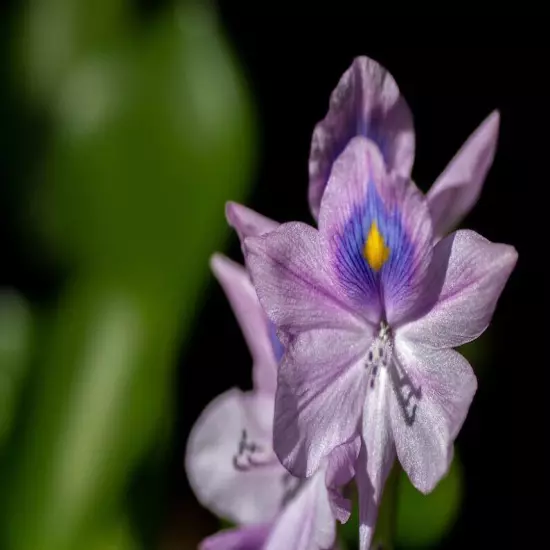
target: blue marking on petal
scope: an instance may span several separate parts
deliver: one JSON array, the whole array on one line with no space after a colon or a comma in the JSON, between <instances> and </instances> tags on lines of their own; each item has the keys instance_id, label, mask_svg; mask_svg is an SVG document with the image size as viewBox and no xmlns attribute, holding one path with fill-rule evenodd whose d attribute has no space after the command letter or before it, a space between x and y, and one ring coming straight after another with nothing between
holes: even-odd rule
<instances>
[{"instance_id":1,"label":"blue marking on petal","mask_svg":"<svg viewBox=\"0 0 550 550\"><path fill-rule=\"evenodd\" d=\"M272 322L268 322L268 327L270 339L272 346L273 352L277 363L279 363L282 358L284 354L284 348L277 335L275 326Z\"/></svg>"},{"instance_id":2,"label":"blue marking on petal","mask_svg":"<svg viewBox=\"0 0 550 550\"><path fill-rule=\"evenodd\" d=\"M383 202L374 184L371 181L367 187L367 194L364 203L354 205L352 213L341 234L335 236L335 267L340 281L347 294L357 303L364 307L383 306L384 290L395 288L404 280L410 279L415 250L405 230L399 205L394 202L389 209ZM375 222L389 252L388 258L379 271L374 270L369 264L364 255L365 243L373 222Z\"/></svg>"}]
</instances>

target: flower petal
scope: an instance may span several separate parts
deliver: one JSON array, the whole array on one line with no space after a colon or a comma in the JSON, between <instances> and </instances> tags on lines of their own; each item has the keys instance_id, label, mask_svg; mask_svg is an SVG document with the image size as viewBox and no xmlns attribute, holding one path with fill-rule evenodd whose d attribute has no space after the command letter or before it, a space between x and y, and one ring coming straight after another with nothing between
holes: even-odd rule
<instances>
[{"instance_id":1,"label":"flower petal","mask_svg":"<svg viewBox=\"0 0 550 550\"><path fill-rule=\"evenodd\" d=\"M199 550L260 550L267 539L272 526L271 524L261 524L237 528L224 530L204 540L199 546Z\"/></svg>"},{"instance_id":2,"label":"flower petal","mask_svg":"<svg viewBox=\"0 0 550 550\"><path fill-rule=\"evenodd\" d=\"M324 481L324 473L321 469L310 479L306 481L298 494L286 507L276 522L265 545L264 550L322 550L331 548L335 541L336 535L336 527Z\"/></svg>"},{"instance_id":3,"label":"flower petal","mask_svg":"<svg viewBox=\"0 0 550 550\"><path fill-rule=\"evenodd\" d=\"M318 469L323 458L338 446L351 440L359 433L359 422L365 394L365 381L363 361L370 343L368 334L331 330L316 330L301 334L291 343L279 367L275 409L274 450L285 467L296 477L309 477Z\"/></svg>"},{"instance_id":4,"label":"flower petal","mask_svg":"<svg viewBox=\"0 0 550 550\"><path fill-rule=\"evenodd\" d=\"M189 482L199 502L219 516L241 524L250 524L271 521L278 513L284 500L286 489L284 480L288 475L272 453L272 436L273 400L266 397L232 389L219 396L208 405L197 421L190 434L187 446L185 464ZM245 471L235 468L234 459L243 436L243 430L247 431L247 438L263 448L264 454L272 458L265 465Z\"/></svg>"},{"instance_id":5,"label":"flower petal","mask_svg":"<svg viewBox=\"0 0 550 550\"><path fill-rule=\"evenodd\" d=\"M242 244L246 237L254 237L266 234L276 229L281 224L268 218L241 204L229 201L226 205L226 217L229 225L235 229Z\"/></svg>"},{"instance_id":6,"label":"flower petal","mask_svg":"<svg viewBox=\"0 0 550 550\"><path fill-rule=\"evenodd\" d=\"M372 540L385 483L395 460L395 449L392 437L389 413L391 394L391 380L387 368L382 368L374 381L374 386L369 385L364 405L362 425L363 443L358 461L356 480L359 496L360 544L360 550L368 550Z\"/></svg>"},{"instance_id":7,"label":"flower petal","mask_svg":"<svg viewBox=\"0 0 550 550\"><path fill-rule=\"evenodd\" d=\"M395 350L402 367L402 378L395 380L391 403L391 424L398 457L414 486L423 493L429 493L447 472L453 458L453 443L462 426L477 388L476 378L467 360L454 350L438 350L410 342L398 335Z\"/></svg>"},{"instance_id":8,"label":"flower petal","mask_svg":"<svg viewBox=\"0 0 550 550\"><path fill-rule=\"evenodd\" d=\"M393 175L386 174L383 160L375 144L361 136L352 139L335 163L322 202L319 223L319 231L330 244L331 266L342 289L357 308L371 313L377 324L385 316L390 325L396 323L409 314L421 294L431 259L432 243L431 221L425 200L412 182Z\"/></svg>"},{"instance_id":9,"label":"flower petal","mask_svg":"<svg viewBox=\"0 0 550 550\"><path fill-rule=\"evenodd\" d=\"M317 230L303 223L294 222L284 224L274 231L261 237L245 239L245 252L246 262L262 306L279 331L291 336L316 328L348 328L361 330L364 324L359 316L354 313L331 279L327 269L326 253Z\"/></svg>"},{"instance_id":10,"label":"flower petal","mask_svg":"<svg viewBox=\"0 0 550 550\"><path fill-rule=\"evenodd\" d=\"M361 438L358 436L349 443L344 444L334 449L328 458L328 463L326 471L325 482L329 492L331 505L334 517L341 523L346 523L351 515L352 507L351 501L343 496L340 489L354 478L357 460L361 446Z\"/></svg>"},{"instance_id":11,"label":"flower petal","mask_svg":"<svg viewBox=\"0 0 550 550\"><path fill-rule=\"evenodd\" d=\"M434 259L431 268L431 288L440 289L437 303L423 316L399 329L402 335L408 339L424 343L436 348L446 348L457 347L478 337L487 327L491 319L499 297L517 261L517 252L512 246L493 243L473 231L460 229L439 242L434 249Z\"/></svg>"},{"instance_id":12,"label":"flower petal","mask_svg":"<svg viewBox=\"0 0 550 550\"><path fill-rule=\"evenodd\" d=\"M221 254L213 254L210 263L212 271L222 286L236 316L252 356L254 368L253 369L254 387L269 394L274 395L276 390L277 362L281 355L279 349L273 347L276 341L272 339L272 326L262 309L249 276L244 267L234 262Z\"/></svg>"},{"instance_id":13,"label":"flower petal","mask_svg":"<svg viewBox=\"0 0 550 550\"><path fill-rule=\"evenodd\" d=\"M459 224L477 202L487 173L492 164L497 144L500 116L498 111L493 111L468 139L432 186L427 195L427 199L431 214L435 234L442 237Z\"/></svg>"},{"instance_id":14,"label":"flower petal","mask_svg":"<svg viewBox=\"0 0 550 550\"><path fill-rule=\"evenodd\" d=\"M333 163L354 136L362 135L375 142L381 150L387 167L405 176L409 176L413 165L415 142L412 115L393 78L388 71L373 60L363 56L355 59L350 67L341 78L330 99L329 110L325 118L316 125L313 135L309 163L310 182L309 187L309 197L310 207L314 217L318 217L321 201Z\"/></svg>"}]
</instances>

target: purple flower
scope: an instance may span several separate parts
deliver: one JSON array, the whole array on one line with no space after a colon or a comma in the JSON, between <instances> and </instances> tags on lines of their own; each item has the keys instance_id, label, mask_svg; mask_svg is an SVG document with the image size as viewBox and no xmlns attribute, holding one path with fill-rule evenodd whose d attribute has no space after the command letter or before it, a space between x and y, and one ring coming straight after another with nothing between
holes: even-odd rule
<instances>
[{"instance_id":1,"label":"purple flower","mask_svg":"<svg viewBox=\"0 0 550 550\"><path fill-rule=\"evenodd\" d=\"M337 449L308 480L295 478L281 465L272 448L274 403L276 384L277 356L282 354L281 345L259 303L254 289L244 268L221 255L214 255L211 264L214 273L223 287L235 312L252 355L254 387L252 391L244 392L234 388L221 395L207 406L191 432L186 453L186 470L191 486L200 502L219 516L226 518L239 525L236 529L223 531L203 541L201 550L324 550L332 547L335 539L335 513L340 519L347 520L350 504L342 496L336 484L346 484L355 474L349 467L359 452L358 442ZM252 212L236 206L237 214Z\"/></svg>"},{"instance_id":2,"label":"purple flower","mask_svg":"<svg viewBox=\"0 0 550 550\"><path fill-rule=\"evenodd\" d=\"M331 96L329 110L325 118L315 126L313 135L309 163L310 182L309 189L309 202L314 218L318 218L321 201L334 162L354 136L364 136L377 144L388 171L393 171L405 177L410 177L414 159L415 141L412 115L392 76L376 62L366 57L358 57L344 74ZM455 227L472 208L478 199L486 174L492 163L496 147L499 125L499 113L494 110L470 137L431 188L427 196L427 202L432 218L434 236L442 237Z\"/></svg>"},{"instance_id":3,"label":"purple flower","mask_svg":"<svg viewBox=\"0 0 550 550\"><path fill-rule=\"evenodd\" d=\"M371 539L383 486L396 455L413 483L422 492L430 492L451 465L453 443L463 423L477 387L476 377L467 361L452 349L478 337L487 328L499 297L518 257L512 246L492 243L472 231L460 230L436 242L428 202L401 170L393 169L397 158L405 167L407 155L396 153L385 140L375 142L361 136L352 138L335 162L320 204L318 230L299 222L285 223L270 232L243 240L247 262L261 305L277 328L286 352L279 366L275 407L274 450L281 461L295 476L311 476L335 448L362 439L356 474L360 500L361 548L366 549Z\"/></svg>"}]
</instances>

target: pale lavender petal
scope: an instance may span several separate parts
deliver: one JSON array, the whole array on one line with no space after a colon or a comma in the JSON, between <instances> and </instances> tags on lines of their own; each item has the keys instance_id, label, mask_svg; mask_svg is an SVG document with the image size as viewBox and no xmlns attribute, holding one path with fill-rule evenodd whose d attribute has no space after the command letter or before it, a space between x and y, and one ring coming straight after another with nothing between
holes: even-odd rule
<instances>
[{"instance_id":1,"label":"pale lavender petal","mask_svg":"<svg viewBox=\"0 0 550 550\"><path fill-rule=\"evenodd\" d=\"M192 429L187 445L185 461L186 471L191 486L199 502L218 516L240 524L254 524L273 520L279 511L285 498L286 488L284 481L288 474L278 461L272 450L273 399L260 394L244 393L237 389L232 389L219 396L207 406ZM257 451L253 454L240 452L243 441L250 445L255 444ZM248 468L252 459L257 466Z\"/></svg>"},{"instance_id":2,"label":"pale lavender petal","mask_svg":"<svg viewBox=\"0 0 550 550\"><path fill-rule=\"evenodd\" d=\"M325 481L330 498L331 505L334 517L342 523L346 523L351 515L352 507L351 501L342 495L341 488L353 479L359 453L361 446L361 438L358 436L350 442L342 445L332 451L328 458Z\"/></svg>"},{"instance_id":3,"label":"pale lavender petal","mask_svg":"<svg viewBox=\"0 0 550 550\"><path fill-rule=\"evenodd\" d=\"M386 368L382 368L374 382L374 386L369 386L364 406L362 425L364 443L360 453L357 468L356 481L359 495L360 543L360 550L369 550L375 528L385 483L395 460L395 449L392 437L389 413L392 388L392 384L390 374Z\"/></svg>"},{"instance_id":4,"label":"pale lavender petal","mask_svg":"<svg viewBox=\"0 0 550 550\"><path fill-rule=\"evenodd\" d=\"M391 403L391 424L398 457L414 486L423 493L429 493L447 472L453 458L453 443L462 426L477 388L476 378L467 360L454 350L436 350L427 346L412 343L403 338L396 337L395 350L402 371L397 373Z\"/></svg>"},{"instance_id":5,"label":"pale lavender petal","mask_svg":"<svg viewBox=\"0 0 550 550\"><path fill-rule=\"evenodd\" d=\"M353 311L340 291L330 278L326 256L326 250L317 230L303 223L294 222L283 224L276 230L264 236L245 239L245 250L246 262L259 298L266 313L281 333L292 336L307 330L319 328L347 328L360 331L364 326L364 320Z\"/></svg>"},{"instance_id":6,"label":"pale lavender petal","mask_svg":"<svg viewBox=\"0 0 550 550\"><path fill-rule=\"evenodd\" d=\"M266 543L264 550L328 550L334 545L336 536L336 527L324 481L324 473L321 469L311 478L306 481L297 496L289 503L276 522Z\"/></svg>"},{"instance_id":7,"label":"pale lavender petal","mask_svg":"<svg viewBox=\"0 0 550 550\"><path fill-rule=\"evenodd\" d=\"M493 243L473 231L460 229L439 242L434 249L434 258L431 271L432 288L440 290L437 302L427 313L420 318L398 329L407 339L424 343L436 348L446 348L457 347L478 337L488 326L501 293L517 261L517 253L513 246Z\"/></svg>"},{"instance_id":8,"label":"pale lavender petal","mask_svg":"<svg viewBox=\"0 0 550 550\"><path fill-rule=\"evenodd\" d=\"M493 162L497 143L500 119L499 111L493 111L469 138L432 186L427 195L427 199L431 214L435 235L442 237L459 224L477 202L487 173Z\"/></svg>"},{"instance_id":9,"label":"pale lavender petal","mask_svg":"<svg viewBox=\"0 0 550 550\"><path fill-rule=\"evenodd\" d=\"M316 330L301 334L291 343L279 367L278 386L276 396L274 436L274 449L281 461L289 471L298 477L311 476L319 468L321 461L339 445L349 442L359 432L361 412L364 400L366 380L363 361L372 337L366 334L333 330Z\"/></svg>"},{"instance_id":10,"label":"pale lavender petal","mask_svg":"<svg viewBox=\"0 0 550 550\"><path fill-rule=\"evenodd\" d=\"M393 170L405 176L410 175L414 159L415 142L412 115L393 78L388 71L373 60L363 56L355 59L350 67L341 78L330 99L329 110L325 118L316 125L313 135L309 163L310 184L309 189L309 200L312 213L317 218L323 193L328 180L333 163L354 136L361 135L375 142L381 151L388 169Z\"/></svg>"},{"instance_id":11,"label":"pale lavender petal","mask_svg":"<svg viewBox=\"0 0 550 550\"><path fill-rule=\"evenodd\" d=\"M361 445L361 438L358 436L352 440L335 448L328 457L326 472L326 483L327 487L340 487L346 485L354 476L356 463L359 453Z\"/></svg>"},{"instance_id":12,"label":"pale lavender petal","mask_svg":"<svg viewBox=\"0 0 550 550\"><path fill-rule=\"evenodd\" d=\"M268 218L241 204L229 201L226 205L226 217L228 222L236 231L242 244L246 237L257 237L268 233L276 229L281 224Z\"/></svg>"},{"instance_id":13,"label":"pale lavender petal","mask_svg":"<svg viewBox=\"0 0 550 550\"><path fill-rule=\"evenodd\" d=\"M349 519L351 515L353 506L352 501L348 498L344 497L341 491L327 489L329 493L330 503L331 508L333 517L337 520L342 524L345 524Z\"/></svg>"},{"instance_id":14,"label":"pale lavender petal","mask_svg":"<svg viewBox=\"0 0 550 550\"><path fill-rule=\"evenodd\" d=\"M414 184L395 175L386 174L382 157L374 144L361 136L351 140L345 150L334 164L331 176L322 201L319 223L319 231L330 245L330 263L341 289L356 306L378 324L384 317L391 324L397 323L411 313L421 295L431 259L432 243L431 221L425 200Z\"/></svg>"},{"instance_id":15,"label":"pale lavender petal","mask_svg":"<svg viewBox=\"0 0 550 550\"><path fill-rule=\"evenodd\" d=\"M274 349L272 333L272 326L262 309L249 276L244 267L234 262L221 254L214 254L210 260L211 269L222 286L236 316L251 353L253 361L253 370L254 388L274 396L276 388L276 379L277 359L275 352L280 353L278 349Z\"/></svg>"},{"instance_id":16,"label":"pale lavender petal","mask_svg":"<svg viewBox=\"0 0 550 550\"><path fill-rule=\"evenodd\" d=\"M204 540L199 546L199 550L262 550L264 544L270 532L272 524L261 524L259 525L254 525L221 531Z\"/></svg>"}]
</instances>

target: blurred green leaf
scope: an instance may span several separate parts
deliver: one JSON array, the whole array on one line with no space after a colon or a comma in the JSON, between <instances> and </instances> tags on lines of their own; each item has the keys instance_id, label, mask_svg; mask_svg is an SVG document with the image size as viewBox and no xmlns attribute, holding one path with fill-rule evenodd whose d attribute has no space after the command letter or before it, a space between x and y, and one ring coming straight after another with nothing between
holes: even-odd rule
<instances>
[{"instance_id":1,"label":"blurred green leaf","mask_svg":"<svg viewBox=\"0 0 550 550\"><path fill-rule=\"evenodd\" d=\"M16 406L20 386L27 368L30 356L32 324L31 314L27 305L23 298L13 291L5 289L0 291L0 446L8 434L11 427Z\"/></svg>"},{"instance_id":2,"label":"blurred green leaf","mask_svg":"<svg viewBox=\"0 0 550 550\"><path fill-rule=\"evenodd\" d=\"M348 544L342 537L339 537L335 546L335 550L350 550L351 547Z\"/></svg>"},{"instance_id":3,"label":"blurred green leaf","mask_svg":"<svg viewBox=\"0 0 550 550\"><path fill-rule=\"evenodd\" d=\"M50 148L35 178L39 208L34 214L41 246L45 242L58 260L71 267L72 279L45 322L46 344L32 379L30 406L14 455L6 514L0 527L0 547L10 550L71 550L85 547L116 518L127 493L129 479L151 448L164 443L166 421L172 414L172 391L174 359L206 280L208 256L221 245L226 225L222 209L227 199L241 200L249 184L254 155L254 121L249 95L215 17L204 5L191 3L141 29L118 37L116 41L84 39L68 43L71 51L55 73L55 85L45 84L53 127ZM30 77L40 79L39 69L30 67ZM31 9L45 10L42 5L31 3Z\"/></svg>"},{"instance_id":4,"label":"blurred green leaf","mask_svg":"<svg viewBox=\"0 0 550 550\"><path fill-rule=\"evenodd\" d=\"M138 43L134 40L107 60L91 57L75 71L64 92L57 133L45 166L39 173L39 196L42 209L40 224L59 257L69 259L90 270L133 272L138 264L142 269L145 259L156 273L163 266L165 276L179 279L184 275L196 285L195 273L206 273L202 268L189 269L190 264L204 266L225 225L223 212L225 201L242 193L249 180L254 150L252 117L248 94L211 14L194 6L179 9L179 17L161 18Z\"/></svg>"},{"instance_id":5,"label":"blurred green leaf","mask_svg":"<svg viewBox=\"0 0 550 550\"><path fill-rule=\"evenodd\" d=\"M102 523L116 504L129 474L146 447L152 444L163 415L171 407L167 389L174 343L175 311L164 303L161 292L149 292L144 288L129 289L94 281L86 285L76 284L60 306L50 336L51 343L37 377L28 437L23 443L14 490L10 499L11 516L8 522L9 548L67 549L80 547L96 525Z\"/></svg>"},{"instance_id":6,"label":"blurred green leaf","mask_svg":"<svg viewBox=\"0 0 550 550\"><path fill-rule=\"evenodd\" d=\"M93 50L104 51L124 35L130 22L128 6L132 4L126 0L97 0L93 2L81 2L77 0L27 0L21 10L17 23L14 27L14 66L13 76L32 100L38 103L45 104L52 100L59 91L69 71L79 63L81 58Z\"/></svg>"},{"instance_id":7,"label":"blurred green leaf","mask_svg":"<svg viewBox=\"0 0 550 550\"><path fill-rule=\"evenodd\" d=\"M98 532L93 538L88 546L84 550L142 550L143 548L137 541L130 526L130 522L125 517L118 520L112 525Z\"/></svg>"},{"instance_id":8,"label":"blurred green leaf","mask_svg":"<svg viewBox=\"0 0 550 550\"><path fill-rule=\"evenodd\" d=\"M432 493L424 495L414 488L406 474L402 471L398 491L398 503L396 523L396 541L402 548L417 548L427 547L438 542L453 526L459 513L463 495L463 477L462 466L455 448L455 455L448 475L440 481Z\"/></svg>"}]
</instances>

